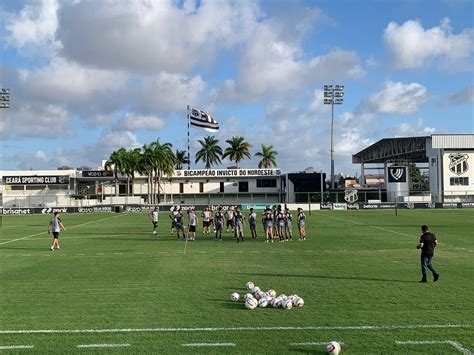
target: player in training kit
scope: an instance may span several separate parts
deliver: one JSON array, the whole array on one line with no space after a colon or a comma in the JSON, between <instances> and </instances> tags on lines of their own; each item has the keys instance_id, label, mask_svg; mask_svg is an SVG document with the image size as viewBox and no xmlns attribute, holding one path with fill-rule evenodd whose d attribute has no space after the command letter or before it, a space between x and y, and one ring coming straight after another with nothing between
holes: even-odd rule
<instances>
[{"instance_id":1,"label":"player in training kit","mask_svg":"<svg viewBox=\"0 0 474 355\"><path fill-rule=\"evenodd\" d=\"M203 236L204 234L208 234L210 233L211 219L212 214L209 208L210 207L205 207L205 208L202 213L203 223Z\"/></svg>"},{"instance_id":2,"label":"player in training kit","mask_svg":"<svg viewBox=\"0 0 474 355\"><path fill-rule=\"evenodd\" d=\"M249 225L251 233L252 239L256 239L257 237L256 226L257 214L255 213L253 208L250 208L250 211L248 219L249 221Z\"/></svg>"},{"instance_id":3,"label":"player in training kit","mask_svg":"<svg viewBox=\"0 0 474 355\"><path fill-rule=\"evenodd\" d=\"M301 241L306 240L305 229L305 215L301 207L297 209L298 213L297 218L297 222L299 233L299 240Z\"/></svg>"},{"instance_id":4,"label":"player in training kit","mask_svg":"<svg viewBox=\"0 0 474 355\"><path fill-rule=\"evenodd\" d=\"M57 248L55 249L60 249L59 243L59 239L60 231L61 229L65 231L66 229L63 224L60 218L60 213L56 211L57 212L54 212L53 216L50 220L48 226L48 234L52 232L53 236L53 241L50 250L53 251L55 246Z\"/></svg>"},{"instance_id":5,"label":"player in training kit","mask_svg":"<svg viewBox=\"0 0 474 355\"><path fill-rule=\"evenodd\" d=\"M243 237L243 230L245 218L240 209L240 207L236 207L236 211L234 214L234 223L235 237L237 241L238 244L239 242L239 237L241 242L243 242L244 238Z\"/></svg>"},{"instance_id":6,"label":"player in training kit","mask_svg":"<svg viewBox=\"0 0 474 355\"><path fill-rule=\"evenodd\" d=\"M421 249L421 264L422 278L420 282L425 283L427 282L427 278L426 267L432 272L434 278L433 279L434 282L438 281L439 277L439 274L436 270L432 264L434 254L434 250L438 243L436 236L428 230L428 226L424 225L421 228L422 234L420 238L419 244L417 245L417 249Z\"/></svg>"},{"instance_id":7,"label":"player in training kit","mask_svg":"<svg viewBox=\"0 0 474 355\"><path fill-rule=\"evenodd\" d=\"M176 227L175 223L175 217L178 212L178 207L176 206L174 206L169 215L169 217L171 221L171 234L173 235L175 231Z\"/></svg>"},{"instance_id":8,"label":"player in training kit","mask_svg":"<svg viewBox=\"0 0 474 355\"><path fill-rule=\"evenodd\" d=\"M273 244L273 228L272 224L273 220L273 214L272 210L268 207L267 208L264 212L262 218L264 224L265 232L265 237L267 244L270 240Z\"/></svg>"},{"instance_id":9,"label":"player in training kit","mask_svg":"<svg viewBox=\"0 0 474 355\"><path fill-rule=\"evenodd\" d=\"M228 233L230 227L233 232L234 230L234 223L233 225L234 219L234 214L233 207L229 206L227 211L226 212L226 230Z\"/></svg>"},{"instance_id":10,"label":"player in training kit","mask_svg":"<svg viewBox=\"0 0 474 355\"><path fill-rule=\"evenodd\" d=\"M188 223L189 223L187 239L190 240L194 241L195 240L196 232L196 228L198 220L198 219L194 211L192 208L188 210L188 219L189 217Z\"/></svg>"},{"instance_id":11,"label":"player in training kit","mask_svg":"<svg viewBox=\"0 0 474 355\"><path fill-rule=\"evenodd\" d=\"M184 239L185 237L183 221L183 216L181 212L181 209L178 209L176 214L174 216L174 226L175 226L178 239L180 238L180 230L183 237Z\"/></svg>"},{"instance_id":12,"label":"player in training kit","mask_svg":"<svg viewBox=\"0 0 474 355\"><path fill-rule=\"evenodd\" d=\"M288 240L292 241L292 215L289 209L290 208L286 208L284 215L285 231L285 237L288 242Z\"/></svg>"},{"instance_id":13,"label":"player in training kit","mask_svg":"<svg viewBox=\"0 0 474 355\"><path fill-rule=\"evenodd\" d=\"M159 214L159 208L157 207L156 206L152 212L151 212L149 216L152 222L153 226L153 230L152 234L154 235L158 235L157 234L158 218Z\"/></svg>"},{"instance_id":14,"label":"player in training kit","mask_svg":"<svg viewBox=\"0 0 474 355\"><path fill-rule=\"evenodd\" d=\"M275 216L276 232L278 237L281 242L285 241L284 232L285 223L285 219L283 211L281 210L281 206L278 206Z\"/></svg>"},{"instance_id":15,"label":"player in training kit","mask_svg":"<svg viewBox=\"0 0 474 355\"><path fill-rule=\"evenodd\" d=\"M219 207L217 212L214 217L215 225L215 239L221 241L222 239L222 232L224 225L224 215L222 212L222 207Z\"/></svg>"}]
</instances>

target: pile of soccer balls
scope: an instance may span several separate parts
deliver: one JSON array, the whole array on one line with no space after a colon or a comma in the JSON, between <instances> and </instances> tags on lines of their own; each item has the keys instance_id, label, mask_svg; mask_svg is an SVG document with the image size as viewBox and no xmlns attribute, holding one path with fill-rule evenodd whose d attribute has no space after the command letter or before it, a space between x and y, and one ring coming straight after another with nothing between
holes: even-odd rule
<instances>
[{"instance_id":1,"label":"pile of soccer balls","mask_svg":"<svg viewBox=\"0 0 474 355\"><path fill-rule=\"evenodd\" d=\"M266 292L262 291L258 286L255 286L253 282L247 282L246 287L250 292L245 294L243 298L246 308L252 310L258 307L263 308L269 306L276 308L290 309L294 307L304 307L304 299L295 294L288 296L282 294L277 296L276 291L271 289ZM240 296L237 292L231 293L231 301L236 302L240 300Z\"/></svg>"}]
</instances>

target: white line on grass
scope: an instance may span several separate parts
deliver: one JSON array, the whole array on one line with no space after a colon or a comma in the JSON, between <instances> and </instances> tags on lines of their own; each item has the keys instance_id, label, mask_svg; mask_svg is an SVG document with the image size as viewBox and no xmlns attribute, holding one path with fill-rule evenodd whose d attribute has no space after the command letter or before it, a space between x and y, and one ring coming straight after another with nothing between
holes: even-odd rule
<instances>
[{"instance_id":1,"label":"white line on grass","mask_svg":"<svg viewBox=\"0 0 474 355\"><path fill-rule=\"evenodd\" d=\"M185 343L181 345L185 347L223 347L236 346L236 344L234 343Z\"/></svg>"},{"instance_id":2,"label":"white line on grass","mask_svg":"<svg viewBox=\"0 0 474 355\"><path fill-rule=\"evenodd\" d=\"M47 234L47 231L43 231L45 232L41 232L23 237L11 240L9 240L4 242L0 242L0 245L6 244L29 238L33 238L32 237L44 234ZM119 217L121 215L116 215L118 216L114 216L87 222L69 227L68 226L69 229L82 226L89 224L106 220Z\"/></svg>"},{"instance_id":3,"label":"white line on grass","mask_svg":"<svg viewBox=\"0 0 474 355\"><path fill-rule=\"evenodd\" d=\"M76 346L79 348L105 348L122 347L128 347L131 345L129 344L81 344Z\"/></svg>"},{"instance_id":4,"label":"white line on grass","mask_svg":"<svg viewBox=\"0 0 474 355\"><path fill-rule=\"evenodd\" d=\"M471 355L472 353L468 348L464 347L461 343L451 340L438 340L434 341L396 341L396 344L401 345L413 345L434 344L448 344L452 346L461 352L466 355Z\"/></svg>"},{"instance_id":5,"label":"white line on grass","mask_svg":"<svg viewBox=\"0 0 474 355\"><path fill-rule=\"evenodd\" d=\"M33 345L3 345L5 346L0 346L0 350L6 350L23 349L30 349L34 347Z\"/></svg>"},{"instance_id":6,"label":"white line on grass","mask_svg":"<svg viewBox=\"0 0 474 355\"><path fill-rule=\"evenodd\" d=\"M327 342L304 342L300 343L290 343L290 346L314 346L314 345L318 346L322 345L326 345L329 343ZM344 343L342 342L337 342L341 345L344 345Z\"/></svg>"},{"instance_id":7,"label":"white line on grass","mask_svg":"<svg viewBox=\"0 0 474 355\"><path fill-rule=\"evenodd\" d=\"M437 329L460 328L474 328L474 324L415 324L411 325L407 324L403 325L370 325L348 326L291 326L269 327L208 327L186 328L123 328L101 329L46 329L16 330L0 330L0 334L49 334L72 333L123 333L146 332L172 332L176 333L183 332L208 332L231 331L270 331L293 330L349 330L361 331L380 330L415 329Z\"/></svg>"}]
</instances>

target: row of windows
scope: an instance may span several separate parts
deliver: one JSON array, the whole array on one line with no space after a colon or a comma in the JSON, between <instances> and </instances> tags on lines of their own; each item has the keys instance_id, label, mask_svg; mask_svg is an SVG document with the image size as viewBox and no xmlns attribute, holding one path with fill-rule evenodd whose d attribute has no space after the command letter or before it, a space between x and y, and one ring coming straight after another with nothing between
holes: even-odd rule
<instances>
[{"instance_id":1,"label":"row of windows","mask_svg":"<svg viewBox=\"0 0 474 355\"><path fill-rule=\"evenodd\" d=\"M256 183L257 188L267 188L276 187L277 183L276 179L257 179L257 185ZM241 181L239 182L238 183L238 192L248 192L249 190L249 182L247 181ZM204 182L199 182L199 192L202 193L204 192ZM220 186L219 190L220 194L225 192L224 186L224 182L220 182ZM180 183L179 186L179 190L182 195L184 192L184 183ZM232 185L237 185L237 182Z\"/></svg>"},{"instance_id":2,"label":"row of windows","mask_svg":"<svg viewBox=\"0 0 474 355\"><path fill-rule=\"evenodd\" d=\"M469 178L467 177L451 177L450 180L450 185L453 186L468 186L469 184Z\"/></svg>"}]
</instances>

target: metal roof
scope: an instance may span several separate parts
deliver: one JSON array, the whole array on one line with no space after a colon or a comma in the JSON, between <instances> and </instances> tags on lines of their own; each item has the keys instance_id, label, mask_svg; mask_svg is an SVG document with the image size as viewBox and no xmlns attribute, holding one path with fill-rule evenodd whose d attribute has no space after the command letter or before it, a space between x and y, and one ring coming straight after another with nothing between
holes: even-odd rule
<instances>
[{"instance_id":1,"label":"metal roof","mask_svg":"<svg viewBox=\"0 0 474 355\"><path fill-rule=\"evenodd\" d=\"M436 134L432 136L432 148L437 149L474 149L474 134Z\"/></svg>"},{"instance_id":2,"label":"metal roof","mask_svg":"<svg viewBox=\"0 0 474 355\"><path fill-rule=\"evenodd\" d=\"M352 163L383 163L389 160L407 160L413 162L428 162L428 159L426 155L426 143L429 137L430 136L423 136L419 137L389 138L385 138L377 142L352 156Z\"/></svg>"}]
</instances>

